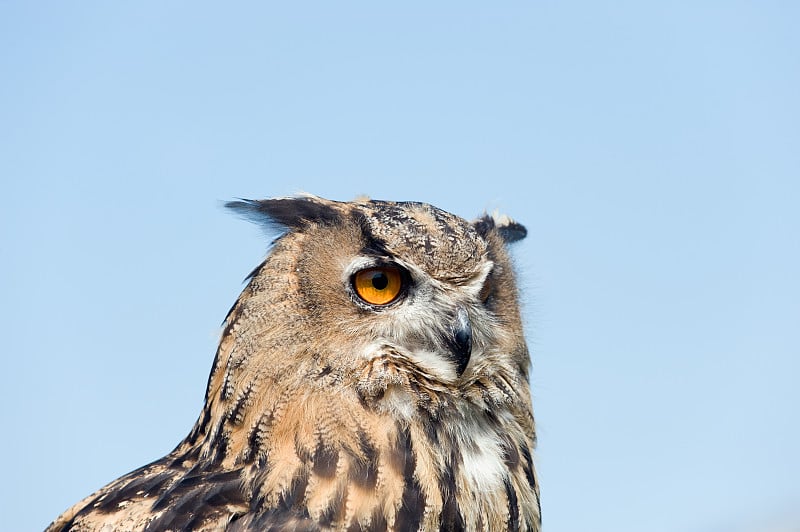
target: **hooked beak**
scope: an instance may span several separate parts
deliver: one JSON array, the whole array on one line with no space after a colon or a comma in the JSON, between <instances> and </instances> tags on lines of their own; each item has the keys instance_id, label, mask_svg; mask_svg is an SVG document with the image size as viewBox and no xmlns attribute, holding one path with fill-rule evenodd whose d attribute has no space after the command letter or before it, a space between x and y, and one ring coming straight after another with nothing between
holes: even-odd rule
<instances>
[{"instance_id":1,"label":"hooked beak","mask_svg":"<svg viewBox=\"0 0 800 532\"><path fill-rule=\"evenodd\" d=\"M469 362L472 348L472 329L466 309L459 305L452 327L451 335L447 340L452 354L454 363L456 364L457 374L461 376Z\"/></svg>"}]
</instances>

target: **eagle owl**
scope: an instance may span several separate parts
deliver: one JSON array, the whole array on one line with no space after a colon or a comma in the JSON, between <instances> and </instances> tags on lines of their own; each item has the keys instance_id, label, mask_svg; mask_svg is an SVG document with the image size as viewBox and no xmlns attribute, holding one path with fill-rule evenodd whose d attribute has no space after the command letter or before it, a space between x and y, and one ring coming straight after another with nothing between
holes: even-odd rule
<instances>
[{"instance_id":1,"label":"eagle owl","mask_svg":"<svg viewBox=\"0 0 800 532\"><path fill-rule=\"evenodd\" d=\"M228 203L236 212L281 231L266 259L250 274L246 288L228 313L207 386L204 408L190 433L170 454L114 481L70 508L50 525L47 531L276 530L424 530L540 530L539 492L532 454L536 442L528 378L529 361L507 245L526 236L526 228L505 217L482 216L473 223L424 203L368 200L337 202L309 196Z\"/></svg>"}]
</instances>

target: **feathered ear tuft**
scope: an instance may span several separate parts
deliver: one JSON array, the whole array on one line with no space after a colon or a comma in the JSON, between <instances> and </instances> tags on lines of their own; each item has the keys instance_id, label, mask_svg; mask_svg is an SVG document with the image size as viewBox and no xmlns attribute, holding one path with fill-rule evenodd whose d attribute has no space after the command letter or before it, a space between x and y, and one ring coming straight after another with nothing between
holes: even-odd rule
<instances>
[{"instance_id":1,"label":"feathered ear tuft","mask_svg":"<svg viewBox=\"0 0 800 532\"><path fill-rule=\"evenodd\" d=\"M497 231L500 236L507 245L524 239L527 235L527 229L506 215L502 215L496 212L492 215L485 215L474 222L474 226L477 231L484 236L493 229Z\"/></svg>"},{"instance_id":2,"label":"feathered ear tuft","mask_svg":"<svg viewBox=\"0 0 800 532\"><path fill-rule=\"evenodd\" d=\"M301 229L310 224L315 224L332 226L342 223L342 216L339 210L323 200L309 196L288 198L280 198L260 200L250 200L244 199L228 202L224 205L243 217L255 223L268 226L278 226L291 229Z\"/></svg>"}]
</instances>

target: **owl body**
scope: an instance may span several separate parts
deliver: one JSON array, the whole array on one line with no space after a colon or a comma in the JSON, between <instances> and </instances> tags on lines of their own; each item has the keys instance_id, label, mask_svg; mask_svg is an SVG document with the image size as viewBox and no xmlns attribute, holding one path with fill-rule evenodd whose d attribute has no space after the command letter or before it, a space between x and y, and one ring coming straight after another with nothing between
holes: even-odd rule
<instances>
[{"instance_id":1,"label":"owl body","mask_svg":"<svg viewBox=\"0 0 800 532\"><path fill-rule=\"evenodd\" d=\"M227 316L207 388L205 406L190 434L168 455L113 482L72 507L49 526L48 531L151 530L540 530L538 485L532 455L536 440L527 375L530 360L523 335L507 244L524 236L524 228L508 219L496 220L487 216L472 223L423 203L365 200L345 203L305 197L229 203L232 208L262 223L280 226L282 233Z\"/></svg>"}]
</instances>

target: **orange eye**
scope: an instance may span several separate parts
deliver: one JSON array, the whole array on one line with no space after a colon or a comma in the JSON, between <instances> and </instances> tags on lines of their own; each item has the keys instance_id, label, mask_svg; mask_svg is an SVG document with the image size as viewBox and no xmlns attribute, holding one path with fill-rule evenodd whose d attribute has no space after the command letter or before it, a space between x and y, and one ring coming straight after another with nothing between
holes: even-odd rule
<instances>
[{"instance_id":1,"label":"orange eye","mask_svg":"<svg viewBox=\"0 0 800 532\"><path fill-rule=\"evenodd\" d=\"M399 269L391 266L383 266L361 270L353 276L353 286L358 296L367 303L374 305L385 305L395 300L401 292L403 281L403 277Z\"/></svg>"}]
</instances>

